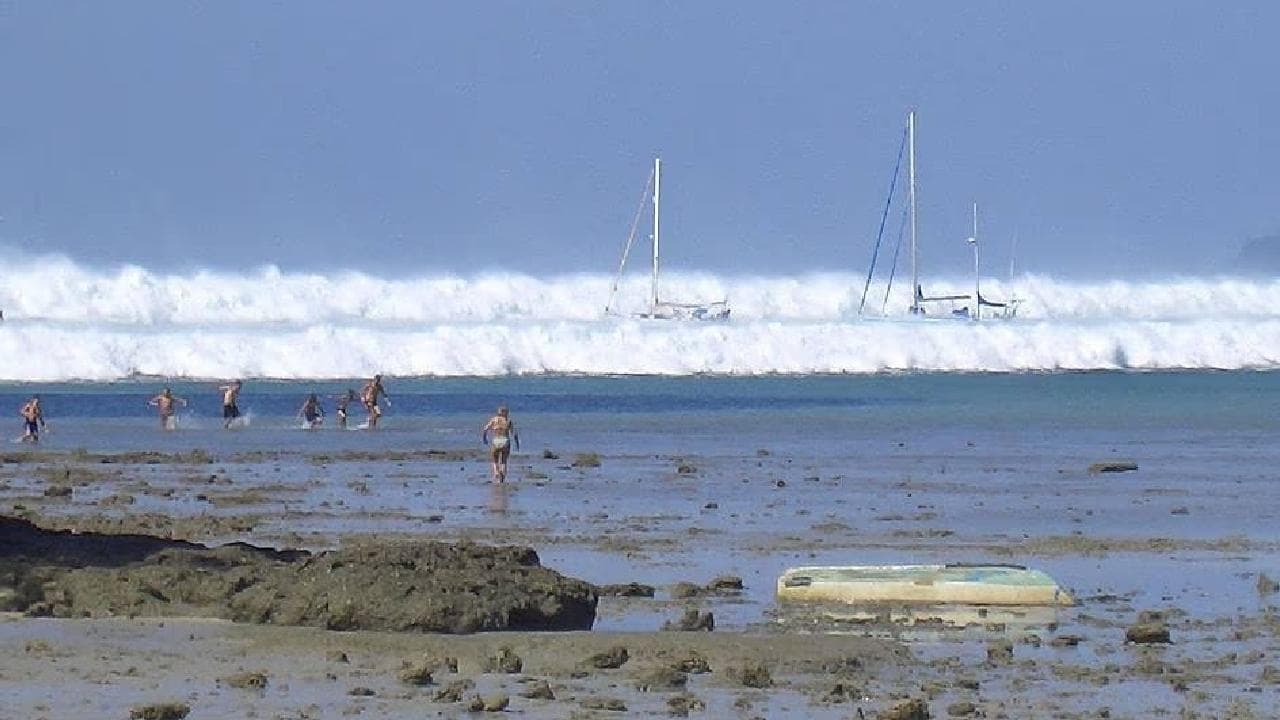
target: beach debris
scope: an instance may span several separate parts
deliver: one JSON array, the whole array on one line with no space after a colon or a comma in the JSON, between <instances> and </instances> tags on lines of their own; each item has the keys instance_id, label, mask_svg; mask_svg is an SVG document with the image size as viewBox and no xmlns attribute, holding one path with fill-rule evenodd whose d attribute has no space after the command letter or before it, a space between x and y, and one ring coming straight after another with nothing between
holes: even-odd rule
<instances>
[{"instance_id":1,"label":"beach debris","mask_svg":"<svg viewBox=\"0 0 1280 720\"><path fill-rule=\"evenodd\" d=\"M606 651L593 654L586 659L584 664L595 669L615 669L619 668L629 660L629 654L626 647L619 645L614 645Z\"/></svg>"},{"instance_id":2,"label":"beach debris","mask_svg":"<svg viewBox=\"0 0 1280 720\"><path fill-rule=\"evenodd\" d=\"M633 582L618 584L610 584L598 586L598 595L604 597L645 597L650 598L654 597L656 591L654 586Z\"/></svg>"},{"instance_id":3,"label":"beach debris","mask_svg":"<svg viewBox=\"0 0 1280 720\"><path fill-rule=\"evenodd\" d=\"M695 674L699 674L710 673L712 670L706 658L695 650L689 650L685 656L676 660L672 664L672 668L682 673Z\"/></svg>"},{"instance_id":4,"label":"beach debris","mask_svg":"<svg viewBox=\"0 0 1280 720\"><path fill-rule=\"evenodd\" d=\"M560 459L560 455L550 449L544 449L542 453L542 458L548 460L556 460Z\"/></svg>"},{"instance_id":5,"label":"beach debris","mask_svg":"<svg viewBox=\"0 0 1280 720\"><path fill-rule=\"evenodd\" d=\"M1063 648L1070 647L1077 647L1084 639L1077 635L1065 634L1052 638L1049 643L1051 647Z\"/></svg>"},{"instance_id":6,"label":"beach debris","mask_svg":"<svg viewBox=\"0 0 1280 720\"><path fill-rule=\"evenodd\" d=\"M708 502L703 505L703 509L710 510L718 509L719 507L718 503L714 502Z\"/></svg>"},{"instance_id":7,"label":"beach debris","mask_svg":"<svg viewBox=\"0 0 1280 720\"><path fill-rule=\"evenodd\" d=\"M691 712L705 710L706 706L702 700L691 694L685 693L669 698L667 701L668 715L672 717L688 717Z\"/></svg>"},{"instance_id":8,"label":"beach debris","mask_svg":"<svg viewBox=\"0 0 1280 720\"><path fill-rule=\"evenodd\" d=\"M498 655L487 658L484 664L483 672L488 673L519 674L524 666L522 659L512 651L510 647L504 646L499 649Z\"/></svg>"},{"instance_id":9,"label":"beach debris","mask_svg":"<svg viewBox=\"0 0 1280 720\"><path fill-rule=\"evenodd\" d=\"M880 720L929 720L931 716L926 701L917 698L899 702L878 715Z\"/></svg>"},{"instance_id":10,"label":"beach debris","mask_svg":"<svg viewBox=\"0 0 1280 720\"><path fill-rule=\"evenodd\" d=\"M555 696L549 684L546 680L539 680L531 687L520 694L521 698L543 700L554 700Z\"/></svg>"},{"instance_id":11,"label":"beach debris","mask_svg":"<svg viewBox=\"0 0 1280 720\"><path fill-rule=\"evenodd\" d=\"M1165 622L1165 617L1163 613L1158 611L1142 611L1134 624L1127 628L1125 636L1126 642L1138 644L1168 644L1172 642L1169 630Z\"/></svg>"},{"instance_id":12,"label":"beach debris","mask_svg":"<svg viewBox=\"0 0 1280 720\"><path fill-rule=\"evenodd\" d=\"M1091 464L1088 469L1089 474L1111 473L1115 473L1137 471L1139 468L1137 463L1130 461L1103 461Z\"/></svg>"},{"instance_id":13,"label":"beach debris","mask_svg":"<svg viewBox=\"0 0 1280 720\"><path fill-rule=\"evenodd\" d=\"M670 691L683 690L687 685L688 675L671 667L663 666L650 669L642 674L636 682L636 689L643 692L660 691Z\"/></svg>"},{"instance_id":14,"label":"beach debris","mask_svg":"<svg viewBox=\"0 0 1280 720\"><path fill-rule=\"evenodd\" d=\"M601 466L601 460L599 454L592 452L587 453L581 453L577 454L571 464L572 467L579 468L597 468Z\"/></svg>"},{"instance_id":15,"label":"beach debris","mask_svg":"<svg viewBox=\"0 0 1280 720\"><path fill-rule=\"evenodd\" d=\"M357 686L348 690L347 695L355 697L371 697L376 695L376 692L370 688L362 686Z\"/></svg>"},{"instance_id":16,"label":"beach debris","mask_svg":"<svg viewBox=\"0 0 1280 720\"><path fill-rule=\"evenodd\" d=\"M51 498L56 498L71 497L73 494L73 486L64 484L49 485L43 492L43 496Z\"/></svg>"},{"instance_id":17,"label":"beach debris","mask_svg":"<svg viewBox=\"0 0 1280 720\"><path fill-rule=\"evenodd\" d=\"M345 652L338 650L331 650L326 653L326 661L337 663L349 663L349 658Z\"/></svg>"},{"instance_id":18,"label":"beach debris","mask_svg":"<svg viewBox=\"0 0 1280 720\"><path fill-rule=\"evenodd\" d=\"M508 695L504 694L496 694L484 698L482 708L483 712L502 712L506 710L510 703L510 699Z\"/></svg>"},{"instance_id":19,"label":"beach debris","mask_svg":"<svg viewBox=\"0 0 1280 720\"><path fill-rule=\"evenodd\" d=\"M670 596L672 600L695 598L700 596L703 592L703 588L693 583L685 581L681 581L672 585L670 589Z\"/></svg>"},{"instance_id":20,"label":"beach debris","mask_svg":"<svg viewBox=\"0 0 1280 720\"><path fill-rule=\"evenodd\" d=\"M677 474L684 475L695 475L698 471L697 467L688 462L682 462L677 465Z\"/></svg>"},{"instance_id":21,"label":"beach debris","mask_svg":"<svg viewBox=\"0 0 1280 720\"><path fill-rule=\"evenodd\" d=\"M1264 573L1259 573L1256 588L1259 595L1270 595L1280 591L1280 583L1272 579Z\"/></svg>"},{"instance_id":22,"label":"beach debris","mask_svg":"<svg viewBox=\"0 0 1280 720\"><path fill-rule=\"evenodd\" d=\"M948 716L955 717L967 717L976 715L978 711L976 704L970 701L956 701L947 706L947 712Z\"/></svg>"},{"instance_id":23,"label":"beach debris","mask_svg":"<svg viewBox=\"0 0 1280 720\"><path fill-rule=\"evenodd\" d=\"M220 679L218 682L237 689L262 690L266 688L268 684L268 677L264 672L242 672Z\"/></svg>"},{"instance_id":24,"label":"beach debris","mask_svg":"<svg viewBox=\"0 0 1280 720\"><path fill-rule=\"evenodd\" d=\"M661 629L665 631L713 631L715 623L713 614L709 611L701 612L695 609L688 609L677 619L665 622Z\"/></svg>"},{"instance_id":25,"label":"beach debris","mask_svg":"<svg viewBox=\"0 0 1280 720\"><path fill-rule=\"evenodd\" d=\"M467 691L475 687L474 681L464 678L449 682L435 693L433 697L433 701L439 703L456 703L461 701Z\"/></svg>"},{"instance_id":26,"label":"beach debris","mask_svg":"<svg viewBox=\"0 0 1280 720\"><path fill-rule=\"evenodd\" d=\"M131 707L130 714L130 720L182 720L190 713L191 707L183 703L173 702L167 702Z\"/></svg>"},{"instance_id":27,"label":"beach debris","mask_svg":"<svg viewBox=\"0 0 1280 720\"><path fill-rule=\"evenodd\" d=\"M706 591L712 594L719 595L728 595L737 594L743 591L744 587L742 578L730 575L723 575L715 578L708 583L706 587Z\"/></svg>"},{"instance_id":28,"label":"beach debris","mask_svg":"<svg viewBox=\"0 0 1280 720\"><path fill-rule=\"evenodd\" d=\"M746 687L762 689L771 687L773 683L770 671L766 666L760 663L748 663L742 666L730 667L727 672L730 678Z\"/></svg>"},{"instance_id":29,"label":"beach debris","mask_svg":"<svg viewBox=\"0 0 1280 720\"><path fill-rule=\"evenodd\" d=\"M618 698L610 697L590 697L585 699L580 703L583 708L594 710L598 710L620 712L627 712L627 707L624 701Z\"/></svg>"}]
</instances>

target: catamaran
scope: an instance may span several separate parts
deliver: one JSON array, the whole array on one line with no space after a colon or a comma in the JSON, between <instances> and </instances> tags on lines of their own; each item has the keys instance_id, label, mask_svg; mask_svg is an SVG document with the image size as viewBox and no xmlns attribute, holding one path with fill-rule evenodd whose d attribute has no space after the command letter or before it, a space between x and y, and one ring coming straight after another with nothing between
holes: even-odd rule
<instances>
[{"instance_id":1,"label":"catamaran","mask_svg":"<svg viewBox=\"0 0 1280 720\"><path fill-rule=\"evenodd\" d=\"M974 231L969 241L973 248L975 267L975 294L926 295L920 280L919 246L917 227L916 135L916 114L912 109L908 114L907 124L881 222L859 307L859 317L864 314L871 281L875 270L887 218L896 188L901 167L902 151L907 150L908 205L903 220L909 229L910 255L912 282L912 301L908 309L911 316L930 316L928 308L935 303L952 303L950 313L936 313L941 317L979 320L984 307L1000 310L994 315L1001 317L1012 317L1016 305L989 301L981 296L978 280L978 249L976 203L974 207ZM887 306L897 262L898 248L895 249L889 282L886 288L882 310ZM968 304L956 307L962 301Z\"/></svg>"},{"instance_id":2,"label":"catamaran","mask_svg":"<svg viewBox=\"0 0 1280 720\"><path fill-rule=\"evenodd\" d=\"M606 316L616 314L614 304L626 263L635 241L638 228L646 206L652 201L652 251L651 290L647 312L637 313L636 317L652 319L679 320L720 321L729 320L730 309L727 299L713 302L675 302L663 300L659 296L660 244L660 212L661 158L655 158L653 169L645 186L640 206L634 219L610 293L605 309Z\"/></svg>"}]
</instances>

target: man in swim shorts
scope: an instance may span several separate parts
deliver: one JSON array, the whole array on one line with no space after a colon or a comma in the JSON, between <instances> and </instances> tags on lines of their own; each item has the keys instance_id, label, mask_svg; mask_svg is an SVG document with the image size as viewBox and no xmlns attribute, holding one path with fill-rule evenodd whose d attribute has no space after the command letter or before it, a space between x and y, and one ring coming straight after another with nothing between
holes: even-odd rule
<instances>
[{"instance_id":1,"label":"man in swim shorts","mask_svg":"<svg viewBox=\"0 0 1280 720\"><path fill-rule=\"evenodd\" d=\"M371 430L375 429L382 413L379 403L380 399L384 398L389 406L390 398L382 384L382 378L381 374L377 374L362 388L361 399L369 415L367 427Z\"/></svg>"},{"instance_id":2,"label":"man in swim shorts","mask_svg":"<svg viewBox=\"0 0 1280 720\"><path fill-rule=\"evenodd\" d=\"M173 395L170 388L165 387L160 394L152 398L147 404L157 407L162 430L173 430L175 426L173 420L175 412L175 404L187 405L187 400Z\"/></svg>"},{"instance_id":3,"label":"man in swim shorts","mask_svg":"<svg viewBox=\"0 0 1280 720\"><path fill-rule=\"evenodd\" d=\"M357 399L357 393L352 389L348 389L345 394L336 396L336 415L339 429L347 429L348 411L348 407L351 402Z\"/></svg>"},{"instance_id":4,"label":"man in swim shorts","mask_svg":"<svg viewBox=\"0 0 1280 720\"><path fill-rule=\"evenodd\" d=\"M491 460L493 477L499 483L504 482L507 474L507 466L513 440L516 449L519 449L519 437L514 423L509 417L509 409L504 405L497 408L497 414L491 418L482 430L482 443L490 445ZM487 436L491 430L494 434L492 440Z\"/></svg>"},{"instance_id":5,"label":"man in swim shorts","mask_svg":"<svg viewBox=\"0 0 1280 720\"><path fill-rule=\"evenodd\" d=\"M37 394L27 401L20 410L20 414L24 419L24 434L21 439L24 442L38 443L40 430L45 424L39 396Z\"/></svg>"},{"instance_id":6,"label":"man in swim shorts","mask_svg":"<svg viewBox=\"0 0 1280 720\"><path fill-rule=\"evenodd\" d=\"M223 394L223 407L224 429L229 429L233 421L240 416L240 412L238 408L238 396L241 390L242 384L241 380L236 380L224 385L220 386L219 389Z\"/></svg>"}]
</instances>

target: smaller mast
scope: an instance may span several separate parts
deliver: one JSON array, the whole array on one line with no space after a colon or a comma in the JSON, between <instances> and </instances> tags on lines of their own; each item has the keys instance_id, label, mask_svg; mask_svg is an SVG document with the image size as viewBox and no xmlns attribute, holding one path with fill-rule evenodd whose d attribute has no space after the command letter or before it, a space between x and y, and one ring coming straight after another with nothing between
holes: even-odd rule
<instances>
[{"instance_id":1,"label":"smaller mast","mask_svg":"<svg viewBox=\"0 0 1280 720\"><path fill-rule=\"evenodd\" d=\"M916 315L921 314L918 265L917 226L917 201L915 155L915 109L909 111L908 124L909 188L910 224L912 279L912 301L910 309L911 314Z\"/></svg>"},{"instance_id":2,"label":"smaller mast","mask_svg":"<svg viewBox=\"0 0 1280 720\"><path fill-rule=\"evenodd\" d=\"M978 230L977 204L974 200L972 207L972 235L968 238L968 242L973 246L975 291L973 309L973 320L979 320L981 313L980 275L979 264Z\"/></svg>"},{"instance_id":3,"label":"smaller mast","mask_svg":"<svg viewBox=\"0 0 1280 720\"><path fill-rule=\"evenodd\" d=\"M660 158L655 158L654 165L653 219L652 248L651 310L651 315L656 316L659 302L658 287L659 265L659 230L660 208L660 183L661 163Z\"/></svg>"}]
</instances>

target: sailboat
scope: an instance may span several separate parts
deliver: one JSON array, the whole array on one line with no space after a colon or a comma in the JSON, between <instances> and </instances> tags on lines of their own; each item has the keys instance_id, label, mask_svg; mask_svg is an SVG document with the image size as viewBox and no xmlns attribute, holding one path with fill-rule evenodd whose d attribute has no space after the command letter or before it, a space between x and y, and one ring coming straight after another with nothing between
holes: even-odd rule
<instances>
[{"instance_id":1,"label":"sailboat","mask_svg":"<svg viewBox=\"0 0 1280 720\"><path fill-rule=\"evenodd\" d=\"M917 195L915 142L916 126L916 114L913 108L908 114L906 133L903 142L907 150L908 164L908 210L905 220L909 222L910 255L912 282L912 301L908 309L911 316L924 316L928 314L927 306L931 303L963 301L972 300L971 296L962 294L926 296L920 281L919 246L917 228ZM884 229L900 168L902 147L900 147L898 161L880 225L880 229L859 308L859 316L863 314L871 279L874 273ZM886 304L892 285L892 273L885 295ZM967 312L953 313L953 316L966 316ZM895 266L898 254L895 249L894 258Z\"/></svg>"},{"instance_id":2,"label":"sailboat","mask_svg":"<svg viewBox=\"0 0 1280 720\"><path fill-rule=\"evenodd\" d=\"M974 201L972 219L972 233L967 240L973 249L974 271L974 294L975 302L965 309L966 313L975 321L982 319L983 308L989 308L988 319L1011 319L1016 316L1019 299L1013 298L1006 302L998 302L989 300L982 295L980 285L980 274L978 228L978 204Z\"/></svg>"},{"instance_id":3,"label":"sailboat","mask_svg":"<svg viewBox=\"0 0 1280 720\"><path fill-rule=\"evenodd\" d=\"M659 292L660 256L660 218L661 158L655 158L653 168L642 195L642 200L631 228L605 309L606 316L614 314L614 303L627 260L634 244L638 227L645 208L651 200L653 209L651 238L652 246L651 289L647 312L638 313L636 317L651 319L676 320L723 321L730 319L730 309L727 299L713 302L674 302L660 299Z\"/></svg>"}]
</instances>

